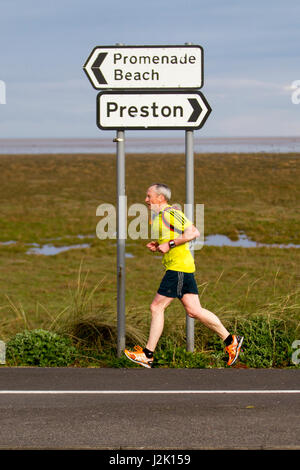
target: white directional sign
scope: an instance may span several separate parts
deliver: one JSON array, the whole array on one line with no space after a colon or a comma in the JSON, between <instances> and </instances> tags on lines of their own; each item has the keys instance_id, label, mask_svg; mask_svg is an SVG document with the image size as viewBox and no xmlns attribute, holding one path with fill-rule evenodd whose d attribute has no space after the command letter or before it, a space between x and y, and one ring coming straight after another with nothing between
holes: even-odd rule
<instances>
[{"instance_id":1,"label":"white directional sign","mask_svg":"<svg viewBox=\"0 0 300 470\"><path fill-rule=\"evenodd\" d=\"M97 89L159 89L164 88L175 89L179 88L188 89L195 89L203 87L203 50L201 46L187 45L182 46L101 46L95 47L83 67L93 86Z\"/></svg>"},{"instance_id":2,"label":"white directional sign","mask_svg":"<svg viewBox=\"0 0 300 470\"><path fill-rule=\"evenodd\" d=\"M145 91L135 92L131 91L123 92L110 92L100 92L97 97L97 124L99 128L109 130L120 129L198 129L202 127L211 111L211 109L204 96L199 92L191 92L187 91L175 92L159 92Z\"/></svg>"}]
</instances>

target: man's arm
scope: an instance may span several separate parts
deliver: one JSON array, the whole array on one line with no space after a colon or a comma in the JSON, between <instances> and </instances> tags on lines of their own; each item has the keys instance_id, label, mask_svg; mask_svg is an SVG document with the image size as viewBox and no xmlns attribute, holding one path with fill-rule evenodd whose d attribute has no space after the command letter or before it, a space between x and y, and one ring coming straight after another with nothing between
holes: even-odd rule
<instances>
[{"instance_id":1,"label":"man's arm","mask_svg":"<svg viewBox=\"0 0 300 470\"><path fill-rule=\"evenodd\" d=\"M185 229L184 232L175 239L174 240L175 246L179 246L180 245L191 241L200 236L200 232L199 231L194 225L191 225ZM162 253L166 253L170 250L169 243L170 242L165 242L157 247L156 250Z\"/></svg>"}]
</instances>

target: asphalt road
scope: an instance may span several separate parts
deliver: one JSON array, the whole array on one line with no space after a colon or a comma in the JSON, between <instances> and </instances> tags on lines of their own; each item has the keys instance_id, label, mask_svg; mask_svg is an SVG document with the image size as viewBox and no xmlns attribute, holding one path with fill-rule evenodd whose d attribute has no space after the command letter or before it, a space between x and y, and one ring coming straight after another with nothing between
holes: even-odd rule
<instances>
[{"instance_id":1,"label":"asphalt road","mask_svg":"<svg viewBox=\"0 0 300 470\"><path fill-rule=\"evenodd\" d=\"M0 449L207 449L300 449L300 370L250 369L199 369L94 369L60 368L10 368L2 367L0 371Z\"/></svg>"}]
</instances>

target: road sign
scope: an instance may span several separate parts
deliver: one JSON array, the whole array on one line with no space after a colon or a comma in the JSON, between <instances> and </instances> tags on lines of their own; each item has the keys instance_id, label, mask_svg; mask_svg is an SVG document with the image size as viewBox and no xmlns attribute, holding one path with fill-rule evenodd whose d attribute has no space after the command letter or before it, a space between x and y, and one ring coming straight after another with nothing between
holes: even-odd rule
<instances>
[{"instance_id":1,"label":"road sign","mask_svg":"<svg viewBox=\"0 0 300 470\"><path fill-rule=\"evenodd\" d=\"M100 92L97 97L97 124L100 129L108 130L125 129L139 130L140 129L172 129L176 130L183 129L188 129L192 130L201 128L209 115L211 111L211 109L204 96L199 92L190 92L186 91L176 92L163 92L143 91L135 92L131 91L121 92L110 92Z\"/></svg>"},{"instance_id":2,"label":"road sign","mask_svg":"<svg viewBox=\"0 0 300 470\"><path fill-rule=\"evenodd\" d=\"M94 48L83 67L93 86L97 89L176 89L180 88L187 89L195 89L203 87L203 50L201 46L189 45L183 45L179 46L99 46Z\"/></svg>"}]
</instances>

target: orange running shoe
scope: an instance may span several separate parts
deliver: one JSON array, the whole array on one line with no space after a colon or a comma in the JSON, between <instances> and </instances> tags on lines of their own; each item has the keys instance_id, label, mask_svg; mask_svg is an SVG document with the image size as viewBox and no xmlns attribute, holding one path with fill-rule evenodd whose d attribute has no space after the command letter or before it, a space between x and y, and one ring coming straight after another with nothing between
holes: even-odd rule
<instances>
[{"instance_id":1,"label":"orange running shoe","mask_svg":"<svg viewBox=\"0 0 300 470\"><path fill-rule=\"evenodd\" d=\"M233 335L233 340L231 344L225 348L226 351L229 355L229 359L227 363L229 366L233 365L236 361L238 357L240 350L244 337L240 336Z\"/></svg>"},{"instance_id":2,"label":"orange running shoe","mask_svg":"<svg viewBox=\"0 0 300 470\"><path fill-rule=\"evenodd\" d=\"M124 351L125 354L128 359L134 362L147 368L151 368L153 363L153 358L150 359L146 357L145 353L144 353L142 348L139 346L134 346L134 351L130 351L126 349Z\"/></svg>"}]
</instances>

